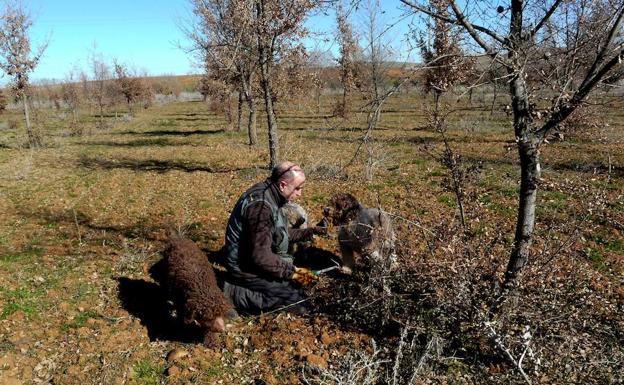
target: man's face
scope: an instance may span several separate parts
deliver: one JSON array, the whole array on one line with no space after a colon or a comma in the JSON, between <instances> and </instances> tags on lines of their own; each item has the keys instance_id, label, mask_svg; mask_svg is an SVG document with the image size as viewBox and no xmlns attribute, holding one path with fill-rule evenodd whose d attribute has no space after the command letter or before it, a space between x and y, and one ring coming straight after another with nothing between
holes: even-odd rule
<instances>
[{"instance_id":1,"label":"man's face","mask_svg":"<svg viewBox=\"0 0 624 385\"><path fill-rule=\"evenodd\" d=\"M302 173L297 173L293 179L287 180L283 180L279 182L279 189L280 193L285 199L289 201L297 199L301 195L304 183L305 183L305 175Z\"/></svg>"}]
</instances>

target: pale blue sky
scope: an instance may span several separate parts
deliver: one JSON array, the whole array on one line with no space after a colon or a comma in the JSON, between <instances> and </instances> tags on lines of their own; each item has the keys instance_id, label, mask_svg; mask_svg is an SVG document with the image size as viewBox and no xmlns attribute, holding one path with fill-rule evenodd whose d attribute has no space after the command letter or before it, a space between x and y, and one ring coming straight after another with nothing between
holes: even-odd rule
<instances>
[{"instance_id":1,"label":"pale blue sky","mask_svg":"<svg viewBox=\"0 0 624 385\"><path fill-rule=\"evenodd\" d=\"M74 65L85 69L88 55L95 43L99 52L107 59L116 59L139 70L146 69L150 75L170 74L185 74L193 71L190 60L184 52L175 47L174 42L185 38L176 24L186 16L187 0L113 0L103 1L81 0L32 0L28 3L34 20L31 36L35 44L49 38L49 44L44 56L32 76L33 79L51 78L62 79Z\"/></svg>"},{"instance_id":2,"label":"pale blue sky","mask_svg":"<svg viewBox=\"0 0 624 385\"><path fill-rule=\"evenodd\" d=\"M178 25L189 17L189 0L113 0L103 1L81 0L31 0L24 2L31 12L34 20L31 35L35 46L47 38L49 45L40 63L31 77L33 80L50 79L63 79L72 68L87 69L87 59L95 43L97 51L110 61L116 59L141 72L145 71L150 75L198 73L198 69L194 68L191 58L176 46L176 42L185 43L186 39ZM329 31L328 38L333 39L334 16L319 14L306 23L313 30ZM383 16L388 23L400 17L397 0L381 0L381 6L386 12ZM407 28L405 22L390 33L397 42ZM354 15L354 23L359 23L358 16ZM308 41L308 46L316 46L314 42ZM3 84L7 77L0 80Z\"/></svg>"}]
</instances>

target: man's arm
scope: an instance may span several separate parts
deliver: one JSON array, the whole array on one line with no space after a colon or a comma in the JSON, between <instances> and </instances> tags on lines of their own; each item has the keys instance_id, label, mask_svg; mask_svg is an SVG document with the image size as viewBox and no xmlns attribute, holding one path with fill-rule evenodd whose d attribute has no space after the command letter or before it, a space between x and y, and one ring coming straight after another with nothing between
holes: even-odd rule
<instances>
[{"instance_id":1,"label":"man's arm","mask_svg":"<svg viewBox=\"0 0 624 385\"><path fill-rule=\"evenodd\" d=\"M312 239L314 233L312 228L298 229L290 228L288 229L289 241L292 243L307 241Z\"/></svg>"},{"instance_id":2,"label":"man's arm","mask_svg":"<svg viewBox=\"0 0 624 385\"><path fill-rule=\"evenodd\" d=\"M283 259L272 251L272 240L273 220L271 210L267 205L262 202L257 202L249 206L246 211L246 215L245 219L247 222L251 239L252 251L251 256L252 260L261 272L272 277L284 279L290 279L295 271L293 265Z\"/></svg>"},{"instance_id":3,"label":"man's arm","mask_svg":"<svg viewBox=\"0 0 624 385\"><path fill-rule=\"evenodd\" d=\"M295 243L304 241L308 241L312 239L314 235L327 235L327 231L328 223L324 217L316 226L303 229L296 229L290 228L288 229L289 237L290 242Z\"/></svg>"}]
</instances>

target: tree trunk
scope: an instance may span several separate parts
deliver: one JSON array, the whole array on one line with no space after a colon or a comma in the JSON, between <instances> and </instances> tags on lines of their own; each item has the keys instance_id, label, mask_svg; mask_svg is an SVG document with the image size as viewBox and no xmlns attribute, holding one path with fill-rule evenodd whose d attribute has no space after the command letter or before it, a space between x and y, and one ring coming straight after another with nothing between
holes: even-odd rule
<instances>
[{"instance_id":1,"label":"tree trunk","mask_svg":"<svg viewBox=\"0 0 624 385\"><path fill-rule=\"evenodd\" d=\"M31 125L30 118L27 96L24 94L22 97L23 106L26 126L29 143L30 148L37 148L41 146L41 140Z\"/></svg>"},{"instance_id":2,"label":"tree trunk","mask_svg":"<svg viewBox=\"0 0 624 385\"><path fill-rule=\"evenodd\" d=\"M257 133L256 126L257 108L256 103L253 97L248 98L249 112L248 129L249 145L251 146L257 144Z\"/></svg>"},{"instance_id":3,"label":"tree trunk","mask_svg":"<svg viewBox=\"0 0 624 385\"><path fill-rule=\"evenodd\" d=\"M243 103L243 91L239 89L238 95L237 116L237 131L240 132L242 131L242 123Z\"/></svg>"},{"instance_id":4,"label":"tree trunk","mask_svg":"<svg viewBox=\"0 0 624 385\"><path fill-rule=\"evenodd\" d=\"M503 287L506 287L515 280L517 276L528 261L535 222L535 213L538 182L540 176L539 151L540 139L532 131L532 119L530 113L530 105L523 72L519 70L510 83L510 93L512 97L512 108L514 116L514 130L517 141L521 170L521 182L517 221L513 247L506 271Z\"/></svg>"},{"instance_id":5,"label":"tree trunk","mask_svg":"<svg viewBox=\"0 0 624 385\"><path fill-rule=\"evenodd\" d=\"M349 117L350 113L349 96L349 89L347 85L343 84L342 106L341 112L342 116L341 117L345 118Z\"/></svg>"},{"instance_id":6,"label":"tree trunk","mask_svg":"<svg viewBox=\"0 0 624 385\"><path fill-rule=\"evenodd\" d=\"M272 95L272 88L268 61L269 59L266 47L262 47L260 50L261 83L263 89L268 128L269 150L270 155L269 168L273 168L278 162L278 149L279 147L277 131L277 124L275 116Z\"/></svg>"},{"instance_id":7,"label":"tree trunk","mask_svg":"<svg viewBox=\"0 0 624 385\"><path fill-rule=\"evenodd\" d=\"M264 23L268 23L267 16L264 12L264 1L256 1L256 9L258 20L261 22L258 28L258 42L259 64L261 75L261 85L263 89L268 128L269 150L270 155L269 168L271 169L278 163L278 151L279 147L277 131L277 126L272 97L271 71L273 53L271 49L271 36L266 36L266 31L262 31Z\"/></svg>"},{"instance_id":8,"label":"tree trunk","mask_svg":"<svg viewBox=\"0 0 624 385\"><path fill-rule=\"evenodd\" d=\"M514 280L518 274L528 261L534 228L537 191L540 174L539 153L539 145L537 139L532 138L528 140L521 140L518 144L518 148L521 165L521 176L520 197L514 242L512 251L505 275L505 282L506 284Z\"/></svg>"},{"instance_id":9,"label":"tree trunk","mask_svg":"<svg viewBox=\"0 0 624 385\"><path fill-rule=\"evenodd\" d=\"M269 166L271 169L278 163L278 151L279 147L277 131L277 124L274 111L272 96L270 74L269 76L268 71L266 68L262 70L264 79L262 80L263 85L265 105L267 118L270 159Z\"/></svg>"},{"instance_id":10,"label":"tree trunk","mask_svg":"<svg viewBox=\"0 0 624 385\"><path fill-rule=\"evenodd\" d=\"M317 89L316 100L316 106L317 114L320 114L321 112L321 103L322 89L318 88L320 89Z\"/></svg>"},{"instance_id":11,"label":"tree trunk","mask_svg":"<svg viewBox=\"0 0 624 385\"><path fill-rule=\"evenodd\" d=\"M491 104L490 115L493 115L496 101L497 98L498 84L496 80L494 81L493 90L493 95Z\"/></svg>"},{"instance_id":12,"label":"tree trunk","mask_svg":"<svg viewBox=\"0 0 624 385\"><path fill-rule=\"evenodd\" d=\"M247 131L248 131L248 144L251 146L257 144L257 133L256 126L257 108L256 101L252 93L251 88L251 75L247 79L243 76L241 77L242 81L241 83L245 98L248 104L249 112Z\"/></svg>"},{"instance_id":13,"label":"tree trunk","mask_svg":"<svg viewBox=\"0 0 624 385\"><path fill-rule=\"evenodd\" d=\"M99 109L100 115L99 113L100 118L99 123L100 127L98 128L104 128L104 116L103 112L104 106L103 108L103 103L101 100L99 103Z\"/></svg>"}]
</instances>

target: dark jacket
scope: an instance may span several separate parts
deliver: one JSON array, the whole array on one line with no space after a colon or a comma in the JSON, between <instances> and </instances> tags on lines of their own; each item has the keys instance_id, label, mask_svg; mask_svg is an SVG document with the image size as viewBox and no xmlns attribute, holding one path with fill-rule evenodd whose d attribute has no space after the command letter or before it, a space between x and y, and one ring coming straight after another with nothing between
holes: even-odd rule
<instances>
[{"instance_id":1,"label":"dark jacket","mask_svg":"<svg viewBox=\"0 0 624 385\"><path fill-rule=\"evenodd\" d=\"M273 280L285 280L290 278L294 272L292 257L287 254L289 242L295 242L312 238L312 229L288 230L286 220L280 208L287 202L279 192L276 185L268 179L256 184L243 193L235 205L227 224L224 250L226 267L233 283L244 284L258 277Z\"/></svg>"}]
</instances>

